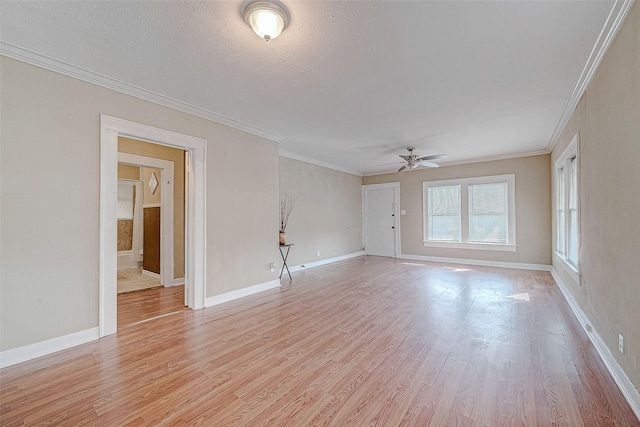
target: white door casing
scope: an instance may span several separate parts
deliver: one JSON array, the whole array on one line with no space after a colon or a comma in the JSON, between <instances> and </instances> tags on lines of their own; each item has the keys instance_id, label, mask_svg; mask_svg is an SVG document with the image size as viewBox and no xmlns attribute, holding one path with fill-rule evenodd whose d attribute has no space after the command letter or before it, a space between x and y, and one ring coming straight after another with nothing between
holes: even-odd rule
<instances>
[{"instance_id":1,"label":"white door casing","mask_svg":"<svg viewBox=\"0 0 640 427\"><path fill-rule=\"evenodd\" d=\"M100 119L100 257L99 268L99 325L100 337L115 333L117 329L117 185L118 137L122 136L186 150L190 159L188 170L191 181L186 193L186 222L185 251L186 258L185 271L185 292L188 292L188 306L193 309L203 308L205 299L205 268L206 250L205 197L206 193L205 178L206 140L108 116L101 114Z\"/></svg>"},{"instance_id":2,"label":"white door casing","mask_svg":"<svg viewBox=\"0 0 640 427\"><path fill-rule=\"evenodd\" d=\"M400 249L399 216L399 182L382 184L364 185L362 190L363 206L363 244L365 254L382 256L395 257L399 256Z\"/></svg>"}]
</instances>

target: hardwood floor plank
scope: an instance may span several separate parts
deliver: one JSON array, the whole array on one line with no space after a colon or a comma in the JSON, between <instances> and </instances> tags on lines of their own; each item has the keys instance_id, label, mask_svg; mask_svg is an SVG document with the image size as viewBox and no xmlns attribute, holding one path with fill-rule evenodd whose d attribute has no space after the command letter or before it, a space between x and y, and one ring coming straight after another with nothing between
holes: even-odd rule
<instances>
[{"instance_id":1,"label":"hardwood floor plank","mask_svg":"<svg viewBox=\"0 0 640 427\"><path fill-rule=\"evenodd\" d=\"M179 286L165 287L160 286L147 289L137 290L118 294L117 299L118 308L117 315L117 323L119 328L152 318L174 312L185 310L184 301L184 285Z\"/></svg>"},{"instance_id":2,"label":"hardwood floor plank","mask_svg":"<svg viewBox=\"0 0 640 427\"><path fill-rule=\"evenodd\" d=\"M122 307L123 323L115 335L42 358L0 370L0 426L48 424L142 426L170 425L237 426L477 426L640 426L548 273L412 261L373 257L362 257L294 273L294 281L269 291L198 311L177 311L171 304L182 301L177 288L151 302L135 292L128 296L129 308ZM139 323L147 315L172 314Z\"/></svg>"}]
</instances>

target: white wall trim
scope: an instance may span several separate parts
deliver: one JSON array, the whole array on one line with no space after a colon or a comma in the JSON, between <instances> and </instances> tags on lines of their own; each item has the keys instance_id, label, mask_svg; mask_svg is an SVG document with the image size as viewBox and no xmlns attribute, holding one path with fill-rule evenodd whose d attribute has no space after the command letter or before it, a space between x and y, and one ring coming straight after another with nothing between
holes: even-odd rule
<instances>
[{"instance_id":1,"label":"white wall trim","mask_svg":"<svg viewBox=\"0 0 640 427\"><path fill-rule=\"evenodd\" d=\"M574 314L583 328L606 367L636 416L640 421L640 393L627 376L617 362L606 344L592 326L591 322L582 310L554 268L552 268L551 273L563 295L571 308Z\"/></svg>"},{"instance_id":2,"label":"white wall trim","mask_svg":"<svg viewBox=\"0 0 640 427\"><path fill-rule=\"evenodd\" d=\"M185 283L185 278L183 277L179 278L174 278L171 286L175 286L182 285Z\"/></svg>"},{"instance_id":3,"label":"white wall trim","mask_svg":"<svg viewBox=\"0 0 640 427\"><path fill-rule=\"evenodd\" d=\"M294 272L325 265L340 261L341 261L365 255L363 251L352 253L340 256L312 262L299 265L291 267L289 267L290 272Z\"/></svg>"},{"instance_id":4,"label":"white wall trim","mask_svg":"<svg viewBox=\"0 0 640 427\"><path fill-rule=\"evenodd\" d=\"M457 258L452 258L431 256L427 256L407 254L402 254L397 258L412 260L416 260L434 262L459 264L476 265L480 266L495 267L517 269L547 271L551 271L551 266L544 264L517 263L513 262L508 262L492 261Z\"/></svg>"},{"instance_id":5,"label":"white wall trim","mask_svg":"<svg viewBox=\"0 0 640 427\"><path fill-rule=\"evenodd\" d=\"M205 307L209 307L232 301L241 298L281 286L280 279L274 280L251 286L234 291L206 298L205 301Z\"/></svg>"},{"instance_id":6,"label":"white wall trim","mask_svg":"<svg viewBox=\"0 0 640 427\"><path fill-rule=\"evenodd\" d=\"M7 350L0 352L0 368L4 368L10 366L63 350L95 340L99 339L99 328L95 327L90 329L85 330L31 344L16 348Z\"/></svg>"},{"instance_id":7,"label":"white wall trim","mask_svg":"<svg viewBox=\"0 0 640 427\"><path fill-rule=\"evenodd\" d=\"M0 44L0 55L17 60L74 78L161 105L237 129L277 142L282 141L284 137L196 106L114 79L43 55L3 41Z\"/></svg>"},{"instance_id":8,"label":"white wall trim","mask_svg":"<svg viewBox=\"0 0 640 427\"><path fill-rule=\"evenodd\" d=\"M143 269L141 273L142 275L156 279L161 280L161 278L160 274L151 271L145 270Z\"/></svg>"},{"instance_id":9,"label":"white wall trim","mask_svg":"<svg viewBox=\"0 0 640 427\"><path fill-rule=\"evenodd\" d=\"M561 134L574 112L576 107L590 83L597 69L608 49L621 27L629 11L633 5L635 0L616 0L613 5L593 48L580 76L566 105L559 121L553 133L548 145L549 152L552 152Z\"/></svg>"},{"instance_id":10,"label":"white wall trim","mask_svg":"<svg viewBox=\"0 0 640 427\"><path fill-rule=\"evenodd\" d=\"M283 150L279 150L279 154L280 156L300 161L318 166L327 168L346 173L358 176L363 176L363 174L359 172L338 166L333 164L318 160L307 157Z\"/></svg>"}]
</instances>

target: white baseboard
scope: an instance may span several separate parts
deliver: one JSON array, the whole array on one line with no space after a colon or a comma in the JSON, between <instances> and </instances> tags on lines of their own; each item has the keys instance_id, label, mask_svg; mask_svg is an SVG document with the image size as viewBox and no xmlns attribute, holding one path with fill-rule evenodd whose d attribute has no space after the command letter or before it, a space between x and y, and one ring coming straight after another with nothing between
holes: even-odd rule
<instances>
[{"instance_id":1,"label":"white baseboard","mask_svg":"<svg viewBox=\"0 0 640 427\"><path fill-rule=\"evenodd\" d=\"M491 261L455 258L439 257L405 254L401 254L398 258L404 259L425 261L445 263L462 264L483 266L518 269L534 270L547 271L551 271L551 266L543 264L534 264L507 262Z\"/></svg>"},{"instance_id":2,"label":"white baseboard","mask_svg":"<svg viewBox=\"0 0 640 427\"><path fill-rule=\"evenodd\" d=\"M292 272L294 272L324 265L344 260L364 255L364 251L357 252L340 256L326 259L318 261L306 263L288 268ZM285 272L286 275L286 269Z\"/></svg>"},{"instance_id":3,"label":"white baseboard","mask_svg":"<svg viewBox=\"0 0 640 427\"><path fill-rule=\"evenodd\" d=\"M92 341L99 339L99 327L93 328L31 344L16 348L7 350L0 352L0 368L11 366L23 362Z\"/></svg>"},{"instance_id":4,"label":"white baseboard","mask_svg":"<svg viewBox=\"0 0 640 427\"><path fill-rule=\"evenodd\" d=\"M146 270L143 269L141 273L143 275L154 278L160 280L161 280L161 278L160 274L156 273Z\"/></svg>"},{"instance_id":5,"label":"white baseboard","mask_svg":"<svg viewBox=\"0 0 640 427\"><path fill-rule=\"evenodd\" d=\"M184 277L180 278L174 278L172 282L169 284L164 287L169 287L173 286L182 285L186 282ZM142 275L148 276L156 279L161 280L161 275L150 271L144 270L142 270Z\"/></svg>"},{"instance_id":6,"label":"white baseboard","mask_svg":"<svg viewBox=\"0 0 640 427\"><path fill-rule=\"evenodd\" d=\"M592 325L589 319L581 309L556 271L552 268L551 273L563 295L570 306L574 314L580 323L609 372L638 419L640 420L640 393L627 376L617 362L609 349Z\"/></svg>"},{"instance_id":7,"label":"white baseboard","mask_svg":"<svg viewBox=\"0 0 640 427\"><path fill-rule=\"evenodd\" d=\"M279 278L271 281L251 286L245 288L219 295L205 298L205 307L209 307L224 303L271 289L281 286Z\"/></svg>"}]
</instances>

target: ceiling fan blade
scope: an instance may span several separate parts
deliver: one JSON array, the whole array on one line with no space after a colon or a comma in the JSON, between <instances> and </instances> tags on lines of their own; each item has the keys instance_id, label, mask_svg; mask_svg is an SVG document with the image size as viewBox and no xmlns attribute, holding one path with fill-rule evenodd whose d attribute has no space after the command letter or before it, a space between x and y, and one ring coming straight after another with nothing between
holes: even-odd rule
<instances>
[{"instance_id":1,"label":"ceiling fan blade","mask_svg":"<svg viewBox=\"0 0 640 427\"><path fill-rule=\"evenodd\" d=\"M400 157L406 161L408 161L411 156L409 155L399 155L399 157Z\"/></svg>"},{"instance_id":2,"label":"ceiling fan blade","mask_svg":"<svg viewBox=\"0 0 640 427\"><path fill-rule=\"evenodd\" d=\"M406 162L401 161L399 162L395 162L383 164L379 164L375 166L384 166L397 164L404 163Z\"/></svg>"},{"instance_id":3,"label":"ceiling fan blade","mask_svg":"<svg viewBox=\"0 0 640 427\"><path fill-rule=\"evenodd\" d=\"M401 172L406 169L406 166L402 166L397 172Z\"/></svg>"},{"instance_id":4,"label":"ceiling fan blade","mask_svg":"<svg viewBox=\"0 0 640 427\"><path fill-rule=\"evenodd\" d=\"M436 155L426 156L419 159L420 161L429 160L433 160L445 157L447 157L447 155L445 154L438 154Z\"/></svg>"},{"instance_id":5,"label":"ceiling fan blade","mask_svg":"<svg viewBox=\"0 0 640 427\"><path fill-rule=\"evenodd\" d=\"M440 166L437 164L432 162L422 161L420 163L421 167L422 166L434 168L438 168Z\"/></svg>"}]
</instances>

